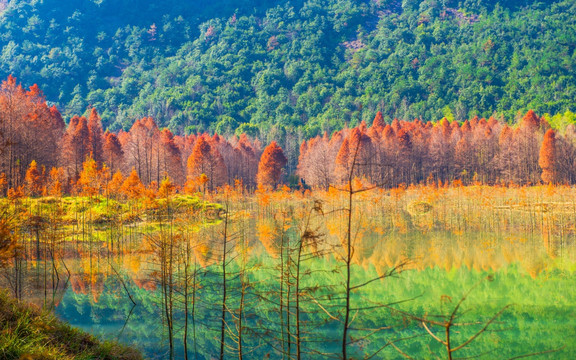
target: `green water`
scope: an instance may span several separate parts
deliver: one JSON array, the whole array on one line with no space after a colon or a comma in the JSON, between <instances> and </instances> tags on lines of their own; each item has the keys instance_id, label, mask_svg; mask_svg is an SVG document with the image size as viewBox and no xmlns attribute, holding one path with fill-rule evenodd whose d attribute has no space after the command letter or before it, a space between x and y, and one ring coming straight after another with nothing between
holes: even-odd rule
<instances>
[{"instance_id":1,"label":"green water","mask_svg":"<svg viewBox=\"0 0 576 360\"><path fill-rule=\"evenodd\" d=\"M493 281L485 281L471 293L462 308L466 312L461 322L484 322L507 305L511 305L486 332L467 348L457 354L462 357L488 352L487 358L510 358L517 355L565 347L561 352L538 357L553 359L572 359L576 354L576 293L573 274L562 271L551 271L534 278L515 264L496 272L455 269L449 272L443 269L409 270L399 276L371 286L362 296L354 297L363 304L384 300L389 303L416 298L395 307L411 313L421 315L450 311L466 290L489 274L495 276ZM166 358L168 353L166 333L160 316L161 296L158 291L147 291L131 283L128 287L137 304L133 306L115 279L110 276L101 287L97 302L92 294L75 293L71 288L67 288L55 311L58 316L72 324L106 339L116 339L139 348L150 358ZM363 342L356 354L375 352L378 346L392 340L418 335L418 338L402 341L397 344L402 350L416 358L433 358L432 353L443 354L443 350L417 322L383 310L373 310L362 314L356 325L373 328L389 325L393 328L373 335L368 343ZM219 352L218 333L220 310L218 303L220 292L207 287L198 293L196 349L189 352L192 357L209 359ZM246 338L244 346L255 349L248 358L261 358L268 353L275 353L272 346L262 345L261 337L267 336L276 341L275 336L264 332L279 330L277 311L267 302L251 299L251 317L249 323L260 335ZM306 309L312 313L307 320L316 324L309 324L310 341L305 344L306 351L338 352L341 323L330 320L311 305L306 305ZM480 328L481 324L458 329L455 336L457 342ZM395 349L386 349L375 358L402 358ZM270 291L272 287L261 284L260 292ZM182 345L177 343L177 358L181 357ZM305 358L324 358L309 353ZM359 268L357 276L366 275ZM182 313L175 316L182 322ZM316 343L314 338L321 339L321 344ZM261 274L259 281L268 276Z\"/></svg>"},{"instance_id":2,"label":"green water","mask_svg":"<svg viewBox=\"0 0 576 360\"><path fill-rule=\"evenodd\" d=\"M540 353L539 359L576 359L576 245L572 219L566 219L546 232L541 224L558 219L540 217L540 223L496 211L482 214L471 214L466 226L448 212L434 212L420 216L400 211L383 213L368 216L359 214L354 226L354 254L351 269L351 285L368 284L354 290L351 295L352 320L349 341L351 358L401 359L408 355L416 359L447 358L445 348L424 327L423 322L444 319L461 302L451 330L452 348L457 347L479 331L481 335L453 354L455 358L509 359L523 354ZM165 294L162 290L162 258L153 238L182 243L173 250L173 266L171 270L174 359L184 358L185 282L188 286L188 354L190 359L213 359L219 356L223 285L221 254L224 223L197 226L177 222L151 228L110 229L105 227L87 227L80 236L59 245L56 259L32 242L25 247L22 271L25 299L53 309L58 317L103 339L117 340L141 349L148 359L169 359L169 338ZM300 312L302 359L340 358L341 351L345 269L341 260L344 216L340 213L313 217L308 227L322 234L320 243L305 248L300 270L300 305L296 306L295 263L282 267L282 261L289 257L295 262L298 239L304 228L305 217L292 208L282 213L245 207L246 214L233 213L228 229L227 300L225 339L226 358L238 358L239 334L244 359L287 359L296 357L296 309ZM441 340L445 340L445 329L427 322L429 330ZM391 276L368 282L381 276L402 261L406 264ZM11 272L7 269L3 285L10 288ZM100 240L112 233L117 234L114 242ZM483 216L490 218L486 223L472 221ZM190 244L188 257L182 244ZM186 265L188 269L188 281L184 281Z\"/></svg>"}]
</instances>

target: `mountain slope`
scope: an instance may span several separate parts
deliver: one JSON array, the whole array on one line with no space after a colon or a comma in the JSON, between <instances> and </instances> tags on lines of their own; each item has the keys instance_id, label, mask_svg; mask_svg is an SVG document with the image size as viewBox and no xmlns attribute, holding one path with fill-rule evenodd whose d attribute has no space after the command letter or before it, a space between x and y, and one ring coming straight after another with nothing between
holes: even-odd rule
<instances>
[{"instance_id":1,"label":"mountain slope","mask_svg":"<svg viewBox=\"0 0 576 360\"><path fill-rule=\"evenodd\" d=\"M555 113L570 110L576 95L576 4L570 0L548 2L520 1L389 0L382 1L322 0L296 1L203 1L181 6L175 0L162 3L139 0L78 0L66 3L46 1L12 1L0 20L1 75L14 74L27 84L38 83L66 115L83 112L89 104L101 110L105 125L113 129L128 128L136 117L153 116L160 124L178 132L212 130L222 133L241 132L274 136L300 128L307 136L372 119L376 111L381 110L387 118L434 120L446 116L460 120L477 115L488 117L496 113L505 115L508 120L530 108L540 113Z\"/></svg>"}]
</instances>

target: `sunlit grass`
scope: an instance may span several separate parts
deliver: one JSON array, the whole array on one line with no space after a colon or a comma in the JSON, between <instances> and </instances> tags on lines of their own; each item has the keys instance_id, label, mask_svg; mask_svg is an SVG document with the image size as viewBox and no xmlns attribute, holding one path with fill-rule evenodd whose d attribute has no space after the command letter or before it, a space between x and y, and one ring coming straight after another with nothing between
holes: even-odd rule
<instances>
[{"instance_id":1,"label":"sunlit grass","mask_svg":"<svg viewBox=\"0 0 576 360\"><path fill-rule=\"evenodd\" d=\"M0 291L0 358L8 360L13 359L52 359L56 360L79 359L140 359L141 355L135 350L109 342L101 342L91 335L65 324L46 312L41 311L30 306L19 304L4 293Z\"/></svg>"}]
</instances>

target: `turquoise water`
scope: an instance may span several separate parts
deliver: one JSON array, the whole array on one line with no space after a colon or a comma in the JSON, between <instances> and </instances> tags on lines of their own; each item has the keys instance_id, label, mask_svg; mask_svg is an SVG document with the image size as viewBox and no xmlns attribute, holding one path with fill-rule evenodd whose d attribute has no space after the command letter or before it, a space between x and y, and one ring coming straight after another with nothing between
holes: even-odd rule
<instances>
[{"instance_id":1,"label":"turquoise water","mask_svg":"<svg viewBox=\"0 0 576 360\"><path fill-rule=\"evenodd\" d=\"M404 212L392 212L387 216L359 217L354 229L354 254L351 267L351 285L359 287L351 293L352 320L348 341L351 358L402 359L405 354L417 359L447 358L445 347L438 340L445 340L445 328L431 323L445 321L457 306L451 331L452 348L457 348L480 330L480 335L453 355L462 358L482 355L485 359L508 359L525 354L540 353L539 359L576 359L576 244L572 220L568 219L553 230L534 225L534 220L494 213L470 214L470 218L488 217L487 224L472 221L463 227L457 217L447 221L449 212L415 215ZM46 243L25 245L22 276L26 284L23 299L54 309L58 317L103 339L119 341L139 348L150 359L170 359L170 318L174 358L183 359L185 342L190 360L219 358L223 291L223 223L197 227L176 222L170 227L125 230L87 227L82 236L58 245L56 256L51 256ZM240 346L244 359L287 359L296 357L296 338L300 338L302 359L340 358L345 298L341 215L315 217L308 226L319 235L317 241L303 246L299 274L297 270L299 240L303 230L304 216L259 212L233 216L227 231L225 342L225 358L239 358ZM389 276L378 279L400 263L405 265ZM113 242L101 240L113 235L118 237ZM299 337L296 322L297 312L299 316Z\"/></svg>"}]
</instances>

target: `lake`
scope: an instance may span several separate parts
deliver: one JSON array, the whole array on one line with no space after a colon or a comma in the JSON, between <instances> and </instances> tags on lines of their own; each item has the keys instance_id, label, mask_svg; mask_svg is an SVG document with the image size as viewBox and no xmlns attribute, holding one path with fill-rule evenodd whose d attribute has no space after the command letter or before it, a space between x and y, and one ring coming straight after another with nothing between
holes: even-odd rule
<instances>
[{"instance_id":1,"label":"lake","mask_svg":"<svg viewBox=\"0 0 576 360\"><path fill-rule=\"evenodd\" d=\"M114 222L93 221L90 207L76 211L77 220L41 228L22 227L22 256L3 272L2 285L14 291L21 298L53 310L58 317L101 338L136 346L150 359L184 358L185 346L189 359L218 359L223 335L225 358L296 358L298 351L304 359L340 358L346 299L347 198L338 192L306 194L282 192L209 199L221 205L208 211L168 204L164 211L142 213L137 220ZM576 210L570 188L555 192L545 188L494 188L478 186L458 188L407 188L369 191L356 195L352 211L348 346L351 358L446 358L446 321L450 321L450 343L455 357L509 358L537 352L542 359L576 359Z\"/></svg>"}]
</instances>

